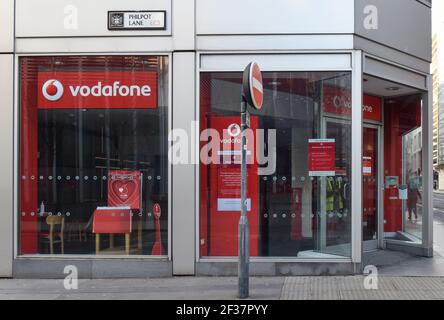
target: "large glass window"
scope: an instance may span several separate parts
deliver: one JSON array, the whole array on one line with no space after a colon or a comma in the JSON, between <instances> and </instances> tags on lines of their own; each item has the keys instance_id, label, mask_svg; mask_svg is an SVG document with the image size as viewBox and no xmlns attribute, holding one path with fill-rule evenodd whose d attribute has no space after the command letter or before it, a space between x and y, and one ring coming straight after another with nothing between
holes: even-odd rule
<instances>
[{"instance_id":1,"label":"large glass window","mask_svg":"<svg viewBox=\"0 0 444 320\"><path fill-rule=\"evenodd\" d=\"M53 57L24 57L20 59L20 220L20 254L87 254L166 255L168 246L168 162L167 158L168 102L168 57L153 56L57 56Z\"/></svg>"},{"instance_id":2,"label":"large glass window","mask_svg":"<svg viewBox=\"0 0 444 320\"><path fill-rule=\"evenodd\" d=\"M351 72L263 72L265 99L262 111L252 111L250 123L252 131L248 134L248 180L247 203L250 226L250 254L254 256L321 258L351 255ZM240 206L239 126L242 73L206 73L201 73L200 94L201 157L200 176L200 256L237 256L237 235Z\"/></svg>"}]
</instances>

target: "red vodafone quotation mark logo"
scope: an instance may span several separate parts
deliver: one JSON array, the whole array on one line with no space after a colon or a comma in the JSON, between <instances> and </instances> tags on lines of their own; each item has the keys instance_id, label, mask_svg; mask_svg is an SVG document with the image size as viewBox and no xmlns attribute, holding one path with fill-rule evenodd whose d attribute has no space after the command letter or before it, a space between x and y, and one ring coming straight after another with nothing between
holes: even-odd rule
<instances>
[{"instance_id":1,"label":"red vodafone quotation mark logo","mask_svg":"<svg viewBox=\"0 0 444 320\"><path fill-rule=\"evenodd\" d=\"M58 80L50 79L45 82L42 88L42 93L45 98L50 101L56 101L60 99L63 96L64 90L62 83Z\"/></svg>"},{"instance_id":2,"label":"red vodafone quotation mark logo","mask_svg":"<svg viewBox=\"0 0 444 320\"><path fill-rule=\"evenodd\" d=\"M230 124L227 129L228 133L231 137L235 137L239 135L241 133L241 129L239 125L234 123L235 124Z\"/></svg>"}]
</instances>

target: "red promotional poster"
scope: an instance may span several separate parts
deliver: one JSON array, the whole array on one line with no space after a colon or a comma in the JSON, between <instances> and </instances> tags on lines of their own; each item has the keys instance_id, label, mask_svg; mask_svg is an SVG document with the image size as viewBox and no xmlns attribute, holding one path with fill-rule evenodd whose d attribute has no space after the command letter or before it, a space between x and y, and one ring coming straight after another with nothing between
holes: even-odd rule
<instances>
[{"instance_id":1,"label":"red promotional poster","mask_svg":"<svg viewBox=\"0 0 444 320\"><path fill-rule=\"evenodd\" d=\"M126 234L132 232L132 222L131 209L128 207L99 207L94 211L93 228L93 233L97 233L100 234L104 233L111 234Z\"/></svg>"},{"instance_id":2,"label":"red promotional poster","mask_svg":"<svg viewBox=\"0 0 444 320\"><path fill-rule=\"evenodd\" d=\"M308 158L309 176L334 176L336 171L335 162L335 139L309 139L309 151Z\"/></svg>"},{"instance_id":3,"label":"red promotional poster","mask_svg":"<svg viewBox=\"0 0 444 320\"><path fill-rule=\"evenodd\" d=\"M115 170L113 171L109 171L108 178L108 207L122 207L127 206L133 210L140 209L140 203L141 173L140 171Z\"/></svg>"},{"instance_id":4,"label":"red promotional poster","mask_svg":"<svg viewBox=\"0 0 444 320\"><path fill-rule=\"evenodd\" d=\"M333 86L329 85L323 85L323 109L325 113L327 113L344 116L351 116L352 108L351 91L348 89ZM382 120L382 100L378 97L373 96L364 94L363 99L363 118L366 120L381 122Z\"/></svg>"},{"instance_id":5,"label":"red promotional poster","mask_svg":"<svg viewBox=\"0 0 444 320\"><path fill-rule=\"evenodd\" d=\"M210 126L219 132L221 139L218 152L220 159L220 164L211 164L209 173L211 182L209 200L211 210L210 221L210 233L209 245L210 255L217 256L236 256L238 248L237 243L238 237L237 233L241 207L241 190L240 186L241 176L240 160L241 148L240 116L213 116L210 121ZM259 186L258 165L254 160L255 132L259 122L257 117L252 116L250 120L252 132L247 139L247 179L248 183L247 198L247 209L250 226L250 253L253 257L259 254Z\"/></svg>"},{"instance_id":6,"label":"red promotional poster","mask_svg":"<svg viewBox=\"0 0 444 320\"><path fill-rule=\"evenodd\" d=\"M363 159L363 176L368 177L374 176L373 175L373 161L372 157L368 157L364 156Z\"/></svg>"},{"instance_id":7,"label":"red promotional poster","mask_svg":"<svg viewBox=\"0 0 444 320\"><path fill-rule=\"evenodd\" d=\"M44 109L101 108L157 108L157 72L54 72L38 72L38 109Z\"/></svg>"}]
</instances>

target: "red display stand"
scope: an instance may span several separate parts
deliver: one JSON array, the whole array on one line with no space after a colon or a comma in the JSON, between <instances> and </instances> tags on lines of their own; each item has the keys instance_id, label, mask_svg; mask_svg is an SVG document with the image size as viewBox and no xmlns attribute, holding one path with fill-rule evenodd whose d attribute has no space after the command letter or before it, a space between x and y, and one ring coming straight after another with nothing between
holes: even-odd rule
<instances>
[{"instance_id":1,"label":"red display stand","mask_svg":"<svg viewBox=\"0 0 444 320\"><path fill-rule=\"evenodd\" d=\"M128 207L99 207L94 211L93 226L93 233L98 234L126 234L132 232L132 220L131 209Z\"/></svg>"}]
</instances>

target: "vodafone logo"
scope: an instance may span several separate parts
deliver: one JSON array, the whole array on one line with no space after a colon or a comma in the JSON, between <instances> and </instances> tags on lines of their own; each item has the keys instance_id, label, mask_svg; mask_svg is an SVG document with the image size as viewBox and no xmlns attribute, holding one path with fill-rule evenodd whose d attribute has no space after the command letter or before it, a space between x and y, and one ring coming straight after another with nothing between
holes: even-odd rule
<instances>
[{"instance_id":1,"label":"vodafone logo","mask_svg":"<svg viewBox=\"0 0 444 320\"><path fill-rule=\"evenodd\" d=\"M93 71L89 72L57 71L59 72L39 72L38 79L38 84L40 89L38 95L38 107L42 109L71 109L80 108L84 109L93 108L113 108L117 109L134 108L153 109L158 107L157 91L158 89L158 76L157 72L142 71L120 72L116 71L108 72Z\"/></svg>"},{"instance_id":2,"label":"vodafone logo","mask_svg":"<svg viewBox=\"0 0 444 320\"><path fill-rule=\"evenodd\" d=\"M236 137L241 133L241 129L239 125L237 124L230 124L227 129L228 133L231 137Z\"/></svg>"},{"instance_id":3,"label":"vodafone logo","mask_svg":"<svg viewBox=\"0 0 444 320\"><path fill-rule=\"evenodd\" d=\"M135 97L143 96L148 97L151 95L151 88L147 85L142 86L132 85L129 86L125 85L120 85L120 81L116 81L111 85L104 85L99 81L98 83L92 86L85 85L79 86L68 86L70 94L74 97L80 96L85 97L91 96L98 97L104 96L113 97L121 96L124 97L128 96ZM57 80L52 79L45 82L42 88L42 93L45 98L50 101L56 101L60 99L64 92L64 88L61 82Z\"/></svg>"},{"instance_id":4,"label":"vodafone logo","mask_svg":"<svg viewBox=\"0 0 444 320\"><path fill-rule=\"evenodd\" d=\"M345 108L350 109L352 108L351 103L351 102L348 97L342 96L334 96L333 100L333 104L337 110L338 109Z\"/></svg>"},{"instance_id":5,"label":"vodafone logo","mask_svg":"<svg viewBox=\"0 0 444 320\"><path fill-rule=\"evenodd\" d=\"M372 113L373 111L373 107L369 105L364 105L363 107L363 111L366 112Z\"/></svg>"},{"instance_id":6,"label":"vodafone logo","mask_svg":"<svg viewBox=\"0 0 444 320\"><path fill-rule=\"evenodd\" d=\"M46 99L50 101L56 101L60 99L63 95L64 91L64 87L60 81L53 79L49 79L51 80L46 81L43 86L42 89L42 93L45 98Z\"/></svg>"},{"instance_id":7,"label":"vodafone logo","mask_svg":"<svg viewBox=\"0 0 444 320\"><path fill-rule=\"evenodd\" d=\"M154 214L157 218L161 216L161 208L159 204L157 203L156 202L153 206L153 212Z\"/></svg>"}]
</instances>

